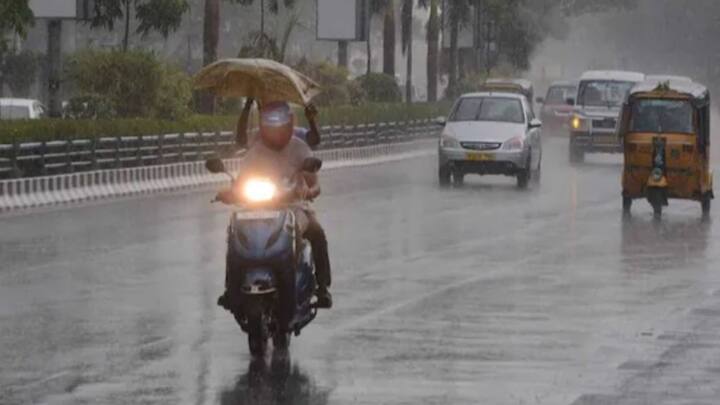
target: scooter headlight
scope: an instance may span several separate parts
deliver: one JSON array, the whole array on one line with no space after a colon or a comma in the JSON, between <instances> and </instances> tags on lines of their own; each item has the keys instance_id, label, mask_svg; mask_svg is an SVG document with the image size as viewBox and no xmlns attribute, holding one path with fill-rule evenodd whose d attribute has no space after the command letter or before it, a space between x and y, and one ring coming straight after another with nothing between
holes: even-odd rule
<instances>
[{"instance_id":1,"label":"scooter headlight","mask_svg":"<svg viewBox=\"0 0 720 405\"><path fill-rule=\"evenodd\" d=\"M277 187L273 182L267 179L257 178L247 180L242 189L242 194L245 200L252 203L255 203L271 201L275 196L277 192Z\"/></svg>"}]
</instances>

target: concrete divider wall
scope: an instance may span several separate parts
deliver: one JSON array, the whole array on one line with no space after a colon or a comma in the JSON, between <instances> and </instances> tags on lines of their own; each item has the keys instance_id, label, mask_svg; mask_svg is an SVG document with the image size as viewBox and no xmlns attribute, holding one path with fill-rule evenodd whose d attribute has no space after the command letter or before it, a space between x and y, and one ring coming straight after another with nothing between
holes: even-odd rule
<instances>
[{"instance_id":1,"label":"concrete divider wall","mask_svg":"<svg viewBox=\"0 0 720 405\"><path fill-rule=\"evenodd\" d=\"M117 198L188 189L227 183L229 178L225 175L211 174L206 170L202 161L108 170L84 172L51 176L4 180L0 180L0 212L78 203L90 201ZM316 156L324 160L326 169L345 166L368 164L379 158L397 156L423 150L429 151L436 142L430 139L407 142L316 151ZM238 158L225 160L227 168L231 171L236 171L242 159Z\"/></svg>"}]
</instances>

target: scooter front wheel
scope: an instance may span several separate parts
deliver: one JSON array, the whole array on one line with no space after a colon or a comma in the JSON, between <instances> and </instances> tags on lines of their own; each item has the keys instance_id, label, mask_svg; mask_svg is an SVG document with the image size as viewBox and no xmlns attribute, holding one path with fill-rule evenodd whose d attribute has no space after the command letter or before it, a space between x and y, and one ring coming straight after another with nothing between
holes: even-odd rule
<instances>
[{"instance_id":1,"label":"scooter front wheel","mask_svg":"<svg viewBox=\"0 0 720 405\"><path fill-rule=\"evenodd\" d=\"M264 356L267 348L267 344L269 336L267 322L266 324L264 316L256 316L248 320L248 328L247 332L248 336L248 345L250 353L254 357L259 357Z\"/></svg>"},{"instance_id":2,"label":"scooter front wheel","mask_svg":"<svg viewBox=\"0 0 720 405\"><path fill-rule=\"evenodd\" d=\"M288 350L290 345L291 337L290 332L276 332L273 337L273 346L275 350Z\"/></svg>"}]
</instances>

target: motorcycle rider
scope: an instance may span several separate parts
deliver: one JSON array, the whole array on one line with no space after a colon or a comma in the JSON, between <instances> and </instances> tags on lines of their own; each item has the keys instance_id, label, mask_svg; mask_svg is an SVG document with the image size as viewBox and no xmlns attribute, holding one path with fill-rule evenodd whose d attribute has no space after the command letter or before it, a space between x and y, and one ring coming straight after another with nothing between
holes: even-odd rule
<instances>
[{"instance_id":1,"label":"motorcycle rider","mask_svg":"<svg viewBox=\"0 0 720 405\"><path fill-rule=\"evenodd\" d=\"M295 194L299 201L312 200L320 194L320 187L316 173L303 171L302 166L306 159L313 155L309 144L295 135L294 115L287 102L273 102L260 106L260 116L259 135L247 150L241 166L267 173L273 173L278 178L297 178ZM331 273L326 235L311 209L302 210L303 215L297 215L300 228L304 231L303 235L311 243L318 287L316 293L318 308L332 308L332 298L328 289L331 283ZM234 203L235 195L230 188L218 192L218 200L228 204ZM227 289L218 300L219 305L227 308Z\"/></svg>"}]
</instances>

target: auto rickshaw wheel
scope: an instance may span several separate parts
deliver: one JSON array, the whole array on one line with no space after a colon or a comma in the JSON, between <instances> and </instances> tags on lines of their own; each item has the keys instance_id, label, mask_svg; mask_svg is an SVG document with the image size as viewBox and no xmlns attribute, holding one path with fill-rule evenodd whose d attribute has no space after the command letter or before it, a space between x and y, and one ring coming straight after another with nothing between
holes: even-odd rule
<instances>
[{"instance_id":1,"label":"auto rickshaw wheel","mask_svg":"<svg viewBox=\"0 0 720 405\"><path fill-rule=\"evenodd\" d=\"M702 213L705 217L706 216L710 214L711 207L711 203L712 199L709 194L707 194L702 198L701 205L702 209Z\"/></svg>"},{"instance_id":2,"label":"auto rickshaw wheel","mask_svg":"<svg viewBox=\"0 0 720 405\"><path fill-rule=\"evenodd\" d=\"M649 187L646 191L647 195L647 199L653 208L654 217L657 219L660 219L662 215L662 207L668 205L666 190L659 188L653 187Z\"/></svg>"},{"instance_id":3,"label":"auto rickshaw wheel","mask_svg":"<svg viewBox=\"0 0 720 405\"><path fill-rule=\"evenodd\" d=\"M623 213L628 214L630 214L633 200L631 199L633 198L623 196L622 199Z\"/></svg>"}]
</instances>

